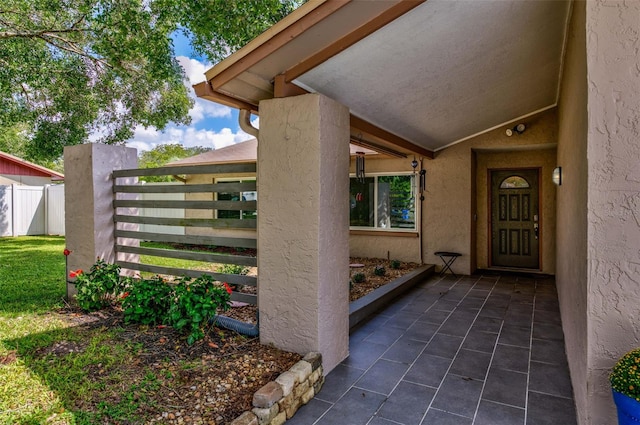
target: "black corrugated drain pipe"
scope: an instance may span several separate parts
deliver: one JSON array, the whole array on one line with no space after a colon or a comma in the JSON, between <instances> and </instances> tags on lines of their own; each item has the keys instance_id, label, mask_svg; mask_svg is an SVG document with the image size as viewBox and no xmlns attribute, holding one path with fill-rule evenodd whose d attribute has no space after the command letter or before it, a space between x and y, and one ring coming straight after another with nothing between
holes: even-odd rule
<instances>
[{"instance_id":1,"label":"black corrugated drain pipe","mask_svg":"<svg viewBox=\"0 0 640 425\"><path fill-rule=\"evenodd\" d=\"M226 316L219 315L215 315L210 321L211 324L217 326L233 331L245 336L251 337L255 337L259 336L259 324L257 323L253 325L248 323L243 322Z\"/></svg>"}]
</instances>

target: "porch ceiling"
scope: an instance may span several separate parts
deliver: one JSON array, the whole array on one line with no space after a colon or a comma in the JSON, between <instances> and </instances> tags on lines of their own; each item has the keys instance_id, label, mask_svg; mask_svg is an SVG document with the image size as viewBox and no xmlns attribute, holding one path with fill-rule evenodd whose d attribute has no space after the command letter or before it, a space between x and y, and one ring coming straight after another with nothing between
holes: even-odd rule
<instances>
[{"instance_id":1,"label":"porch ceiling","mask_svg":"<svg viewBox=\"0 0 640 425\"><path fill-rule=\"evenodd\" d=\"M349 107L352 114L352 125L366 121L384 131L362 131L365 125L358 126L361 133L377 135L372 140L381 144L393 144L399 151L436 151L475 135L556 105L571 1L567 0L431 0L424 2L400 0L376 1L317 0L306 4L245 47L207 72L207 79L213 92L254 105L265 99L300 93L299 87L329 96Z\"/></svg>"}]
</instances>

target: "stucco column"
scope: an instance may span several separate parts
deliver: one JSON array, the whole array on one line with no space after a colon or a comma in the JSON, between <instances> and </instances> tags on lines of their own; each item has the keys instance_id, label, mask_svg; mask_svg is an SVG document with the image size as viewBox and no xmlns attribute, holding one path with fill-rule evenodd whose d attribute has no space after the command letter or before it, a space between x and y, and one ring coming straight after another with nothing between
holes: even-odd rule
<instances>
[{"instance_id":1,"label":"stucco column","mask_svg":"<svg viewBox=\"0 0 640 425\"><path fill-rule=\"evenodd\" d=\"M331 370L348 355L348 264L349 258L348 243L349 223L348 219L349 153L349 112L347 108L321 95L309 94L301 96L264 101L260 103L260 128L258 150L257 182L259 191L258 210L258 294L261 343L300 353L318 351L322 353L325 374Z\"/></svg>"},{"instance_id":2,"label":"stucco column","mask_svg":"<svg viewBox=\"0 0 640 425\"><path fill-rule=\"evenodd\" d=\"M100 144L89 143L87 144L65 147L64 152L65 178L65 213L66 247L73 252L68 256L67 271L79 269L88 270L98 257L110 263L115 260L114 241L114 223L113 194L111 174L113 170L137 168L137 149ZM68 284L67 293L72 296L75 292L75 287Z\"/></svg>"},{"instance_id":3,"label":"stucco column","mask_svg":"<svg viewBox=\"0 0 640 425\"><path fill-rule=\"evenodd\" d=\"M627 351L640 345L640 325L638 303L640 295L640 168L637 163L640 156L640 122L638 118L640 107L640 77L638 57L640 42L637 35L640 30L640 1L598 1L586 1L586 27L588 110L587 157L589 163L588 182L588 231L587 235L588 301L588 326L587 381L589 414L586 423L595 425L615 423L615 412L607 376L616 360Z\"/></svg>"}]
</instances>

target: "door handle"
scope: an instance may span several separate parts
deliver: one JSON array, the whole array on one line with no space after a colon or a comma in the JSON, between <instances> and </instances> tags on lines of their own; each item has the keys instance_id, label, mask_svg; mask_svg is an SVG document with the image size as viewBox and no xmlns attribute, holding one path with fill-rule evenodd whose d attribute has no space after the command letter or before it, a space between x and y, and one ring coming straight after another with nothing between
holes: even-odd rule
<instances>
[{"instance_id":1,"label":"door handle","mask_svg":"<svg viewBox=\"0 0 640 425\"><path fill-rule=\"evenodd\" d=\"M536 239L538 239L539 235L539 225L538 223L534 223L534 234Z\"/></svg>"}]
</instances>

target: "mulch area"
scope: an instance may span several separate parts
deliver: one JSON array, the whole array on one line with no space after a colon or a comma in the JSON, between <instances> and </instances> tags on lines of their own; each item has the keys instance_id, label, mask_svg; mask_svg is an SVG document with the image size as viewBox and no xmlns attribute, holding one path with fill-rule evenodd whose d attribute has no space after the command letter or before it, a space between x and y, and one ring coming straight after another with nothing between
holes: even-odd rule
<instances>
[{"instance_id":1,"label":"mulch area","mask_svg":"<svg viewBox=\"0 0 640 425\"><path fill-rule=\"evenodd\" d=\"M87 375L87 379L102 380L115 373L131 380L130 385L138 385L145 403L141 403L135 414L145 418L145 423L180 424L228 424L244 411L250 410L253 394L260 388L299 361L302 356L260 344L258 338L251 339L217 327L211 327L205 338L191 345L186 344L185 337L170 327L161 326L151 327L123 323L122 312L116 307L89 314L85 314L71 306L59 312L70 325L88 334L104 329L120 328L114 343L126 343L137 350L134 361L125 365L111 365L109 370L97 364ZM417 264L403 263L396 269L391 269L389 261L377 259L351 258L351 263L364 264L356 270L365 274L365 282L352 284L350 300L356 299L416 268ZM114 404L123 396L120 388L107 388L95 395L95 399L73 407L79 410L94 412L98 410L100 402L107 398ZM36 356L54 355L59 356L84 350L81 342L61 341L39 351ZM241 306L232 308L222 314L249 323L256 323L256 306ZM147 390L139 383L151 372L157 378L152 390ZM376 266L385 266L385 276L376 276L374 270Z\"/></svg>"},{"instance_id":2,"label":"mulch area","mask_svg":"<svg viewBox=\"0 0 640 425\"><path fill-rule=\"evenodd\" d=\"M264 385L288 369L301 359L300 355L283 351L270 346L261 345L258 338L247 338L217 327L211 327L205 338L191 345L187 344L184 335L167 326L143 326L123 323L121 311L116 307L87 314L71 307L56 312L81 334L86 333L88 342L92 335L102 330L118 328L113 344L126 344L134 350L133 360L126 364L107 365L97 364L90 367L85 378L105 385L103 390L71 408L88 412L97 412L104 403L116 405L126 396L126 388L136 387L134 402L140 401L134 416L144 419L145 424L228 424L243 412L251 409L253 394ZM87 347L82 336L79 340L70 341L62 340L35 353L34 357L63 356L84 351ZM115 420L108 423L135 423ZM151 374L154 382L145 382Z\"/></svg>"},{"instance_id":3,"label":"mulch area","mask_svg":"<svg viewBox=\"0 0 640 425\"><path fill-rule=\"evenodd\" d=\"M365 266L361 268L351 268L351 274L352 278L356 273L364 273L365 277L365 281L360 283L353 282L350 291L350 303L364 296L378 288L416 269L420 265L416 263L398 262L396 268L392 268L391 261L378 259L362 258L355 257L350 259L350 264L360 264ZM375 267L383 267L385 271L384 275L379 276L375 274Z\"/></svg>"},{"instance_id":4,"label":"mulch area","mask_svg":"<svg viewBox=\"0 0 640 425\"><path fill-rule=\"evenodd\" d=\"M364 267L352 267L350 271L351 278L357 273L363 273L365 277L365 281L358 283L352 281L350 289L350 297L349 301L352 302L368 294L378 288L418 268L420 265L416 263L406 262L397 262L397 268L391 268L391 261L382 259L376 259L357 257L350 257L350 265L361 265ZM245 306L235 307L222 314L247 323L256 324L257 308L254 306ZM375 274L375 267L382 266L385 270L385 274L380 276ZM250 293L255 293L255 288L247 286L246 291ZM252 269L249 274L254 274L255 270Z\"/></svg>"}]
</instances>

